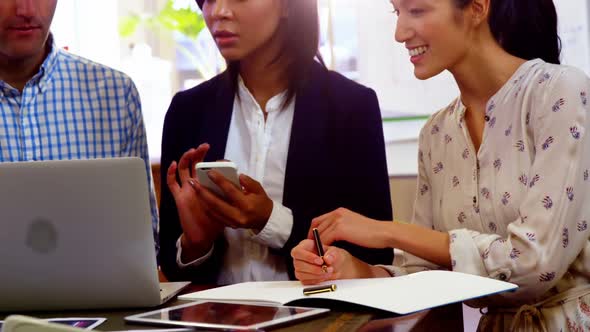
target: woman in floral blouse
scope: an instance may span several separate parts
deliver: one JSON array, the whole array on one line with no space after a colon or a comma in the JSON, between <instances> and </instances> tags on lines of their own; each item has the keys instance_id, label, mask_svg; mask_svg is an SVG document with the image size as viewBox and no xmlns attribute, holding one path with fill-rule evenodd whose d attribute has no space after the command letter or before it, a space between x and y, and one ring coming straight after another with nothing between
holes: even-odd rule
<instances>
[{"instance_id":1,"label":"woman in floral blouse","mask_svg":"<svg viewBox=\"0 0 590 332\"><path fill-rule=\"evenodd\" d=\"M516 292L492 296L469 304L487 308L479 326L480 331L498 331L529 328L553 331L585 331L590 329L590 230L588 226L590 219L590 136L586 132L590 126L588 98L590 79L578 69L559 65L560 46L555 8L552 0L391 0L398 18L395 38L409 49L416 77L426 79L448 69L454 76L462 94L447 107L431 117L420 134L418 189L412 223L384 223L369 219L346 209L340 209L314 219L311 227L317 227L326 246L327 272L322 271L322 261L315 253L312 240L304 240L292 252L297 277L306 285L333 279L398 275L428 269L443 268L507 281L520 285ZM372 248L394 247L405 251L403 267L372 266L362 262L343 250L329 245L341 240Z\"/></svg>"}]
</instances>

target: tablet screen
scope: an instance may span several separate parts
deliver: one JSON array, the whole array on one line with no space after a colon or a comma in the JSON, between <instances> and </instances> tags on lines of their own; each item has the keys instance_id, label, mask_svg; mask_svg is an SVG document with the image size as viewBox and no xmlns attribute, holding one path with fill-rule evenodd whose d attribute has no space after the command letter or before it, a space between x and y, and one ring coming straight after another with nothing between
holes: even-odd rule
<instances>
[{"instance_id":1,"label":"tablet screen","mask_svg":"<svg viewBox=\"0 0 590 332\"><path fill-rule=\"evenodd\" d=\"M308 308L274 305L231 302L217 302L201 301L185 305L158 310L139 315L128 317L127 320L138 322L166 323L174 325L178 325L215 328L244 328L248 329L272 326L299 319L316 315L328 311L327 309Z\"/></svg>"}]
</instances>

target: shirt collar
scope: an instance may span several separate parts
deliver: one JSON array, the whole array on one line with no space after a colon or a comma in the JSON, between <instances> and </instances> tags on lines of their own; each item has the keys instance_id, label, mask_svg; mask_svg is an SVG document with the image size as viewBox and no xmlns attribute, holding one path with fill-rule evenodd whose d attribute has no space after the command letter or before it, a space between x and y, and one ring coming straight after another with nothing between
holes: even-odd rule
<instances>
[{"instance_id":1,"label":"shirt collar","mask_svg":"<svg viewBox=\"0 0 590 332\"><path fill-rule=\"evenodd\" d=\"M238 76L238 94L240 102L244 107L253 110L257 110L261 108L255 98L246 86L241 76ZM287 91L284 91L274 96L267 102L266 109L267 113L270 113L281 110L283 106L287 96Z\"/></svg>"},{"instance_id":2,"label":"shirt collar","mask_svg":"<svg viewBox=\"0 0 590 332\"><path fill-rule=\"evenodd\" d=\"M32 77L29 84L37 84L41 92L45 91L45 90L51 79L52 75L57 67L58 57L60 49L56 47L55 42L52 35L50 35L47 41L47 44L49 48L49 52L47 56L41 66L38 73Z\"/></svg>"},{"instance_id":3,"label":"shirt collar","mask_svg":"<svg viewBox=\"0 0 590 332\"><path fill-rule=\"evenodd\" d=\"M466 113L466 108L462 102L460 97L458 97L449 107L451 116L453 116L456 121L460 124L464 121L465 111Z\"/></svg>"},{"instance_id":4,"label":"shirt collar","mask_svg":"<svg viewBox=\"0 0 590 332\"><path fill-rule=\"evenodd\" d=\"M485 112L485 116L492 118L498 102L502 102L507 96L512 95L509 93L523 83L523 79L528 71L544 61L540 59L534 59L525 62L517 68L510 78L488 101ZM456 101L450 108L452 113L455 117L456 121L463 123L466 109L459 96Z\"/></svg>"}]
</instances>

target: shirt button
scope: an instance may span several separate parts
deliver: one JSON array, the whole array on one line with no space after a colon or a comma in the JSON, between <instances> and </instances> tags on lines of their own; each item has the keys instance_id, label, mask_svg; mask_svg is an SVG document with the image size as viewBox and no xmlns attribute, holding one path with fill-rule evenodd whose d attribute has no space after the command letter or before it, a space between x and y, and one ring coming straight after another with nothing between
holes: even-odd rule
<instances>
[{"instance_id":1,"label":"shirt button","mask_svg":"<svg viewBox=\"0 0 590 332\"><path fill-rule=\"evenodd\" d=\"M474 204L478 201L477 200L476 196L473 196L473 202Z\"/></svg>"},{"instance_id":2,"label":"shirt button","mask_svg":"<svg viewBox=\"0 0 590 332\"><path fill-rule=\"evenodd\" d=\"M490 121L490 117L487 115L486 114L484 118L486 122Z\"/></svg>"},{"instance_id":3,"label":"shirt button","mask_svg":"<svg viewBox=\"0 0 590 332\"><path fill-rule=\"evenodd\" d=\"M502 273L500 274L499 274L498 278L500 279L498 280L505 281L507 280L507 278L506 274Z\"/></svg>"}]
</instances>

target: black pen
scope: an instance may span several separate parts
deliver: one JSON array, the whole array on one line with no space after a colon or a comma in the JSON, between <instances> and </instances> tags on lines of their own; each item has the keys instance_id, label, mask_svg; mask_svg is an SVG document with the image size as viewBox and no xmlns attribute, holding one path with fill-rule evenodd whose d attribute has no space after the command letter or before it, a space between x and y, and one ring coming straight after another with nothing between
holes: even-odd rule
<instances>
[{"instance_id":1,"label":"black pen","mask_svg":"<svg viewBox=\"0 0 590 332\"><path fill-rule=\"evenodd\" d=\"M320 239L319 233L317 229L318 228L313 228L312 230L314 237L318 254L318 255L322 260L323 262L322 269L326 274L327 272L327 266L324 259L324 255L323 246Z\"/></svg>"}]
</instances>

